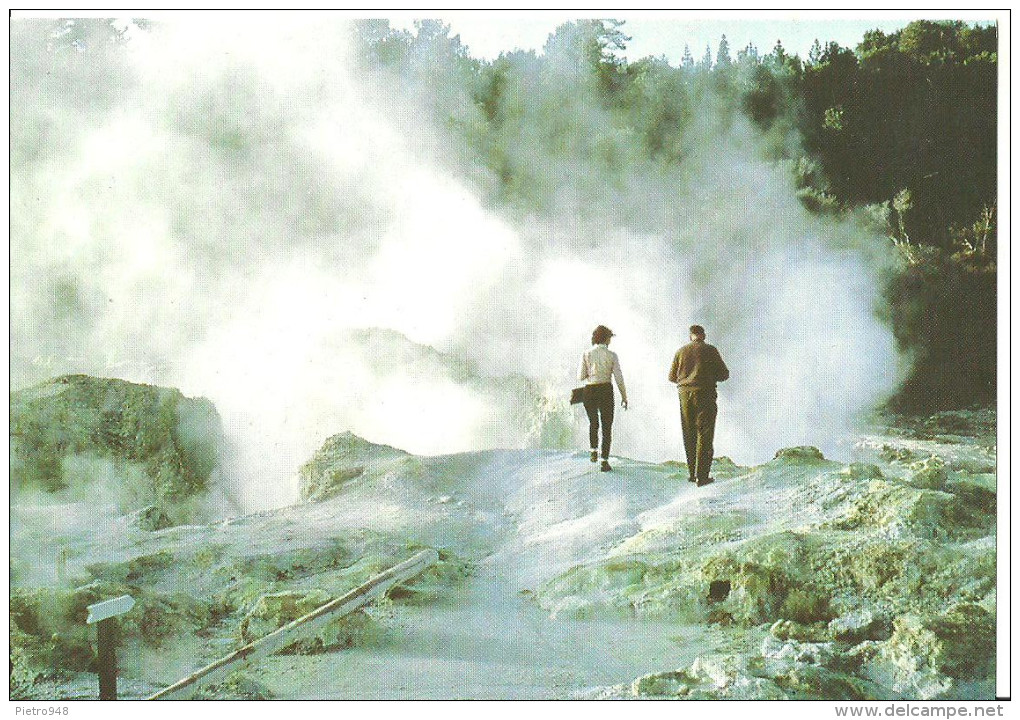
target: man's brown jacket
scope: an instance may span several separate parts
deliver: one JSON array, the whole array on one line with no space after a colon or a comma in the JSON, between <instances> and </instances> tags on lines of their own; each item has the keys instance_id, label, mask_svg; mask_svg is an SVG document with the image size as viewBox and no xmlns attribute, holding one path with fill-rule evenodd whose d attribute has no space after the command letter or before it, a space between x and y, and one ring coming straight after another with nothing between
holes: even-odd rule
<instances>
[{"instance_id":1,"label":"man's brown jacket","mask_svg":"<svg viewBox=\"0 0 1020 720\"><path fill-rule=\"evenodd\" d=\"M684 387L714 388L716 384L729 378L729 372L718 350L712 345L708 344L701 340L695 340L679 349L675 355L669 374L669 381Z\"/></svg>"}]
</instances>

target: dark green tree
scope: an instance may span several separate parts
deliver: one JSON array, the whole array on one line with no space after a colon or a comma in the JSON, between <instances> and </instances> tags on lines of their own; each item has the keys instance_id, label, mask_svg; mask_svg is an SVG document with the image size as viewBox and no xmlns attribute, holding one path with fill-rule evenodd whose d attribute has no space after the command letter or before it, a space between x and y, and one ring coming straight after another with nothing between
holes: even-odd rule
<instances>
[{"instance_id":1,"label":"dark green tree","mask_svg":"<svg viewBox=\"0 0 1020 720\"><path fill-rule=\"evenodd\" d=\"M738 64L743 65L755 66L760 60L758 50L753 43L749 43L747 46L738 52Z\"/></svg>"},{"instance_id":2,"label":"dark green tree","mask_svg":"<svg viewBox=\"0 0 1020 720\"><path fill-rule=\"evenodd\" d=\"M691 53L689 45L685 43L684 49L684 53L682 57L680 65L682 69L689 70L694 69L695 61Z\"/></svg>"},{"instance_id":3,"label":"dark green tree","mask_svg":"<svg viewBox=\"0 0 1020 720\"><path fill-rule=\"evenodd\" d=\"M707 71L711 69L713 65L712 56L710 45L706 45L706 49L700 64L700 69Z\"/></svg>"},{"instance_id":4,"label":"dark green tree","mask_svg":"<svg viewBox=\"0 0 1020 720\"><path fill-rule=\"evenodd\" d=\"M730 55L729 44L724 33L720 40L716 56L716 66L724 68L728 66L732 63L732 59Z\"/></svg>"},{"instance_id":5,"label":"dark green tree","mask_svg":"<svg viewBox=\"0 0 1020 720\"><path fill-rule=\"evenodd\" d=\"M622 55L630 39L621 29L625 21L613 20L581 20L560 25L548 39L544 49L551 62L559 69L569 72L584 83L588 77L594 80L597 91L608 101L619 88L625 65Z\"/></svg>"},{"instance_id":6,"label":"dark green tree","mask_svg":"<svg viewBox=\"0 0 1020 720\"><path fill-rule=\"evenodd\" d=\"M811 65L815 65L820 62L822 54L822 49L818 39L816 37L809 51L808 58L808 63Z\"/></svg>"},{"instance_id":7,"label":"dark green tree","mask_svg":"<svg viewBox=\"0 0 1020 720\"><path fill-rule=\"evenodd\" d=\"M683 71L673 67L663 58L646 58L630 64L627 69L630 90L624 105L627 109L626 122L635 129L654 158L670 163L679 161L683 151L682 144L684 131L690 120L691 106L687 84Z\"/></svg>"}]
</instances>

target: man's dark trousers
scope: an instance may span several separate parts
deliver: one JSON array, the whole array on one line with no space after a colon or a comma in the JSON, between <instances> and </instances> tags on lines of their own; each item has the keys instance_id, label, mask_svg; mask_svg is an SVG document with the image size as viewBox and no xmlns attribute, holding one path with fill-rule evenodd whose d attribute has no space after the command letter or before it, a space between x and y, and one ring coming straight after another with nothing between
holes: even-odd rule
<instances>
[{"instance_id":1,"label":"man's dark trousers","mask_svg":"<svg viewBox=\"0 0 1020 720\"><path fill-rule=\"evenodd\" d=\"M690 387L680 386L679 393L684 444L690 476L700 482L708 480L712 463L714 431L717 412L717 392L715 388Z\"/></svg>"}]
</instances>

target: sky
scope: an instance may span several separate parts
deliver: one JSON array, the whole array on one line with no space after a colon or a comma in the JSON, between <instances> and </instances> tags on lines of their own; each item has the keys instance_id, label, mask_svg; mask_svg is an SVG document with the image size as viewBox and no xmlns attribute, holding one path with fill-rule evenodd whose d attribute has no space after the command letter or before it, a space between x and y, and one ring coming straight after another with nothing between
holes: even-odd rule
<instances>
[{"instance_id":1,"label":"sky","mask_svg":"<svg viewBox=\"0 0 1020 720\"><path fill-rule=\"evenodd\" d=\"M673 64L679 63L686 43L697 60L703 56L706 45L711 47L714 56L722 35L726 35L732 55L752 42L763 56L771 51L780 38L786 50L805 59L816 37L823 45L831 39L851 49L858 44L866 31L876 28L890 34L916 19L949 19L977 22L993 21L994 13L982 12L897 11L893 12L868 11L866 15L858 11L692 11L678 12L610 10L591 11L501 11L385 13L396 27L410 27L415 17L436 16L447 22L476 58L493 59L501 52L517 49L540 51L549 35L563 22L586 16L626 20L623 31L632 38L626 52L627 59L664 55Z\"/></svg>"}]
</instances>

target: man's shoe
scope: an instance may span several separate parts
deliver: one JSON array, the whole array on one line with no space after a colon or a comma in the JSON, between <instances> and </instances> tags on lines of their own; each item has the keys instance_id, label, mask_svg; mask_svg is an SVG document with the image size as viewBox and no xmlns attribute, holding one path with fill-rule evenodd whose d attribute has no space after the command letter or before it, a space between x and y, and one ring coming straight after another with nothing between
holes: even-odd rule
<instances>
[{"instance_id":1,"label":"man's shoe","mask_svg":"<svg viewBox=\"0 0 1020 720\"><path fill-rule=\"evenodd\" d=\"M590 460L594 463L598 461L598 451L596 450L591 450L590 455Z\"/></svg>"},{"instance_id":2,"label":"man's shoe","mask_svg":"<svg viewBox=\"0 0 1020 720\"><path fill-rule=\"evenodd\" d=\"M701 487L712 483L715 481L714 478L709 477L709 478L700 479L696 481L697 487Z\"/></svg>"},{"instance_id":3,"label":"man's shoe","mask_svg":"<svg viewBox=\"0 0 1020 720\"><path fill-rule=\"evenodd\" d=\"M601 464L600 470L603 472L611 471L612 469L608 461L607 460L603 460Z\"/></svg>"},{"instance_id":4,"label":"man's shoe","mask_svg":"<svg viewBox=\"0 0 1020 720\"><path fill-rule=\"evenodd\" d=\"M688 479L688 482L694 483L698 482L697 481L696 477L692 476L691 475Z\"/></svg>"}]
</instances>

